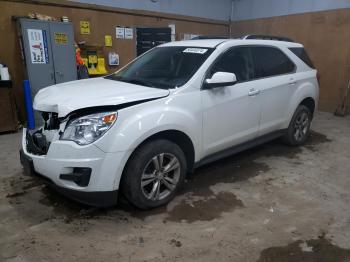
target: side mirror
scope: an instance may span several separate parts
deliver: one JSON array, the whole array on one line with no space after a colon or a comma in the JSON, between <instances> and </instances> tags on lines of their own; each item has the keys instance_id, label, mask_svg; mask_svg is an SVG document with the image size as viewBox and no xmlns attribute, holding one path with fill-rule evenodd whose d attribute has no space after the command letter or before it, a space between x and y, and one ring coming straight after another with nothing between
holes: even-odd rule
<instances>
[{"instance_id":1,"label":"side mirror","mask_svg":"<svg viewBox=\"0 0 350 262\"><path fill-rule=\"evenodd\" d=\"M219 87L229 86L233 85L237 83L237 79L235 74L234 73L224 72L217 72L213 74L213 75L210 79L206 79L204 82L204 88L207 89Z\"/></svg>"}]
</instances>

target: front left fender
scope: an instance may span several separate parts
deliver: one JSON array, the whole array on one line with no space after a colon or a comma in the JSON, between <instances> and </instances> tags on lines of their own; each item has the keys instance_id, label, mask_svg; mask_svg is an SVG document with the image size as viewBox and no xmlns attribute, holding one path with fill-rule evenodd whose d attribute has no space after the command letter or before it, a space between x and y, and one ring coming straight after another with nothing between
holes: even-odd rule
<instances>
[{"instance_id":1,"label":"front left fender","mask_svg":"<svg viewBox=\"0 0 350 262\"><path fill-rule=\"evenodd\" d=\"M190 102L183 97L176 102L166 103L166 99L160 103L159 100L154 101L124 109L118 112L118 118L114 127L106 133L104 137L96 142L96 146L106 152L116 152L133 150L144 141L151 136L163 131L174 130L182 132L190 138L194 146L196 160L200 155L201 150L202 118L199 108L199 102L193 96Z\"/></svg>"}]
</instances>

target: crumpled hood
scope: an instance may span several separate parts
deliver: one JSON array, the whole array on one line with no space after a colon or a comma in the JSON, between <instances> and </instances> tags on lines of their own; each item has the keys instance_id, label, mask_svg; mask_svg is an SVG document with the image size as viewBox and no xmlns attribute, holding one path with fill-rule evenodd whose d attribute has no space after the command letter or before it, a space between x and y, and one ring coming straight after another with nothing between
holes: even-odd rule
<instances>
[{"instance_id":1,"label":"crumpled hood","mask_svg":"<svg viewBox=\"0 0 350 262\"><path fill-rule=\"evenodd\" d=\"M169 95L169 90L153 88L117 81L101 78L96 78L92 79L80 80L50 86L39 91L35 97L33 106L35 110L47 112L57 112L59 117L63 117L75 110L84 108L100 106L109 106L125 104L125 103L148 99L165 97Z\"/></svg>"}]
</instances>

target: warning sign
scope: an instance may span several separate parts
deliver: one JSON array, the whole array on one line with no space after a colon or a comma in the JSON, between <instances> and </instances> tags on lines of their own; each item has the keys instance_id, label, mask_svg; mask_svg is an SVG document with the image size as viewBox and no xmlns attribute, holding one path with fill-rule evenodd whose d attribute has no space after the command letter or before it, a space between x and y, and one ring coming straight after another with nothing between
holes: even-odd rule
<instances>
[{"instance_id":1,"label":"warning sign","mask_svg":"<svg viewBox=\"0 0 350 262\"><path fill-rule=\"evenodd\" d=\"M68 44L68 38L67 34L63 33L55 32L54 35L54 40L56 44L60 44L63 45Z\"/></svg>"},{"instance_id":2,"label":"warning sign","mask_svg":"<svg viewBox=\"0 0 350 262\"><path fill-rule=\"evenodd\" d=\"M80 33L83 34L90 34L90 25L89 21L80 21Z\"/></svg>"},{"instance_id":3,"label":"warning sign","mask_svg":"<svg viewBox=\"0 0 350 262\"><path fill-rule=\"evenodd\" d=\"M30 51L31 61L34 64L46 64L49 62L48 53L47 41L46 32L45 30L31 29L27 29L29 44Z\"/></svg>"}]
</instances>

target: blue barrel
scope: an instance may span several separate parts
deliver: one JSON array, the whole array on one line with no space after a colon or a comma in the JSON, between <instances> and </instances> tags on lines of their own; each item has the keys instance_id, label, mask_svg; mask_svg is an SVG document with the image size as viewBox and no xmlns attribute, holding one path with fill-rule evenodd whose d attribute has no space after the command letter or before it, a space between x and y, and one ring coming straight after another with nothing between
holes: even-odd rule
<instances>
[{"instance_id":1,"label":"blue barrel","mask_svg":"<svg viewBox=\"0 0 350 262\"><path fill-rule=\"evenodd\" d=\"M25 102L26 111L27 121L27 128L30 129L34 129L35 127L35 122L33 108L31 93L30 85L29 80L24 80L23 82L23 86Z\"/></svg>"}]
</instances>

